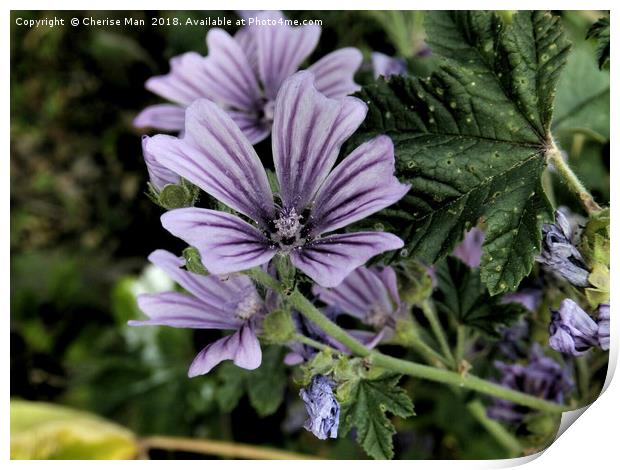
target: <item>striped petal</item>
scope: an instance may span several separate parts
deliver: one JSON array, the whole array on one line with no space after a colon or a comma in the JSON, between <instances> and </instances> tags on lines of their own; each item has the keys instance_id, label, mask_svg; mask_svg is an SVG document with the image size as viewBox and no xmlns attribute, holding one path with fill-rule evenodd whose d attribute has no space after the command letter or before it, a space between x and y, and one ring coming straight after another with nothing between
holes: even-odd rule
<instances>
[{"instance_id":1,"label":"striped petal","mask_svg":"<svg viewBox=\"0 0 620 470\"><path fill-rule=\"evenodd\" d=\"M216 275L198 275L181 268L185 265L185 259L177 256L165 250L155 250L147 259L160 268L182 287L194 295L207 306L212 309L232 315L237 305L249 296L256 296L256 290L252 281L246 276L231 276L225 279Z\"/></svg>"},{"instance_id":2,"label":"striped petal","mask_svg":"<svg viewBox=\"0 0 620 470\"><path fill-rule=\"evenodd\" d=\"M204 72L204 57L197 53L190 52L174 57L170 61L171 71L165 75L153 77L147 80L145 85L148 90L175 103L186 106L196 99L205 97L204 85L207 78Z\"/></svg>"},{"instance_id":3,"label":"striped petal","mask_svg":"<svg viewBox=\"0 0 620 470\"><path fill-rule=\"evenodd\" d=\"M409 189L411 185L400 184L394 175L394 151L391 139L386 136L380 136L359 146L336 167L327 178L318 193L316 198L312 215L315 223L312 233L314 235L335 230L355 222L391 205L403 197Z\"/></svg>"},{"instance_id":4,"label":"striped petal","mask_svg":"<svg viewBox=\"0 0 620 470\"><path fill-rule=\"evenodd\" d=\"M265 139L271 132L271 126L267 121L259 119L259 115L256 113L252 113L237 111L228 111L227 113L240 129L249 142L253 145Z\"/></svg>"},{"instance_id":5,"label":"striped petal","mask_svg":"<svg viewBox=\"0 0 620 470\"><path fill-rule=\"evenodd\" d=\"M173 131L175 132L183 130L185 117L185 111L182 106L167 104L160 104L147 107L137 115L133 122L133 126L140 128L152 128L167 131Z\"/></svg>"},{"instance_id":6,"label":"striped petal","mask_svg":"<svg viewBox=\"0 0 620 470\"><path fill-rule=\"evenodd\" d=\"M262 352L252 324L247 322L234 334L223 338L209 345L198 354L191 365L188 373L189 377L194 377L200 375L206 374L222 361L227 360L232 360L234 364L242 368L250 370L256 369L260 366L262 359Z\"/></svg>"},{"instance_id":7,"label":"striped petal","mask_svg":"<svg viewBox=\"0 0 620 470\"><path fill-rule=\"evenodd\" d=\"M156 294L143 294L138 297L138 307L150 318L146 320L132 320L127 323L131 326L158 325L179 328L204 329L235 329L242 323L234 315L234 311L218 309L207 305L195 297L177 292L165 292Z\"/></svg>"},{"instance_id":8,"label":"striped petal","mask_svg":"<svg viewBox=\"0 0 620 470\"><path fill-rule=\"evenodd\" d=\"M202 84L204 92L202 96L210 99L221 105L239 110L256 110L261 100L262 95L258 82L247 55L242 49L237 41L225 31L219 28L211 28L207 35L207 44L209 53L204 62L203 73L206 79Z\"/></svg>"},{"instance_id":9,"label":"striped petal","mask_svg":"<svg viewBox=\"0 0 620 470\"><path fill-rule=\"evenodd\" d=\"M311 53L317 45L322 29L316 25L309 25L297 27L292 27L282 24L274 25L257 25L252 27L256 41L259 74L265 90L266 96L270 99L274 99L278 93L280 87L286 78L296 72L301 64ZM256 15L260 20L279 21L285 17L278 11L265 11Z\"/></svg>"},{"instance_id":10,"label":"striped petal","mask_svg":"<svg viewBox=\"0 0 620 470\"><path fill-rule=\"evenodd\" d=\"M282 87L276 100L272 133L272 140L274 163L280 187L280 192L284 205L289 208L294 207L299 214L308 205L334 165L341 146L357 129L366 115L367 107L361 100L349 97L338 100L328 99L315 89L313 82L314 78L310 72L299 72L287 80Z\"/></svg>"},{"instance_id":11,"label":"striped petal","mask_svg":"<svg viewBox=\"0 0 620 470\"><path fill-rule=\"evenodd\" d=\"M214 274L233 273L258 266L270 260L275 254L276 250L270 247L268 241L262 233L254 227L236 216L222 212L199 208L183 208L170 211L161 216L162 224L169 232L185 241L199 250L203 264L208 271Z\"/></svg>"},{"instance_id":12,"label":"striped petal","mask_svg":"<svg viewBox=\"0 0 620 470\"><path fill-rule=\"evenodd\" d=\"M357 48L343 48L335 51L325 56L308 68L307 70L313 73L315 77L315 85L318 90L326 96L330 98L340 98L360 90L361 88L354 80L354 75L361 65L363 58L362 54Z\"/></svg>"},{"instance_id":13,"label":"striped petal","mask_svg":"<svg viewBox=\"0 0 620 470\"><path fill-rule=\"evenodd\" d=\"M259 158L251 145L231 118L214 103L207 100L197 100L186 111L186 132L183 139L160 135L151 138L146 146L161 164L195 184L211 195L230 207L263 224L272 219L274 211L273 197L269 185L266 173Z\"/></svg>"},{"instance_id":14,"label":"striped petal","mask_svg":"<svg viewBox=\"0 0 620 470\"><path fill-rule=\"evenodd\" d=\"M403 244L401 239L392 234L381 232L358 232L328 236L318 240L298 250L291 253L292 263L322 287L334 287L340 284L351 271L362 265L372 257L385 251L401 248Z\"/></svg>"}]
</instances>

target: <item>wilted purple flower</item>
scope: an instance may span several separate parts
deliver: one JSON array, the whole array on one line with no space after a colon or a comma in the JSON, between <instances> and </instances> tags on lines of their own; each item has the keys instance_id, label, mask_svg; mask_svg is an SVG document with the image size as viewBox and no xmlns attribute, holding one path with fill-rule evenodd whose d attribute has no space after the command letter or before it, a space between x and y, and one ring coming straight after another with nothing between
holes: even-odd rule
<instances>
[{"instance_id":1,"label":"wilted purple flower","mask_svg":"<svg viewBox=\"0 0 620 470\"><path fill-rule=\"evenodd\" d=\"M597 327L597 331L598 341L601 348L606 351L609 350L610 334L610 304L600 304L598 307Z\"/></svg>"},{"instance_id":2,"label":"wilted purple flower","mask_svg":"<svg viewBox=\"0 0 620 470\"><path fill-rule=\"evenodd\" d=\"M336 438L339 424L340 406L333 393L334 382L323 375L315 375L312 379L310 385L305 389L300 389L300 396L305 404L308 418L304 425L305 429L311 432L319 439Z\"/></svg>"},{"instance_id":3,"label":"wilted purple flower","mask_svg":"<svg viewBox=\"0 0 620 470\"><path fill-rule=\"evenodd\" d=\"M134 124L139 127L151 127L168 131L183 131L185 109L194 101L201 98L209 99L225 109L252 144L259 142L269 135L274 117L274 103L279 90L284 81L298 70L299 66L315 49L322 29L316 25L292 27L285 24L263 25L254 25L241 28L233 38L223 29L213 28L207 34L208 57L203 57L194 51L172 58L170 74L150 78L146 83L147 89L176 104L161 104L148 107L136 117ZM330 98L340 98L361 89L352 78L362 62L362 55L357 48L343 48L330 53L308 68L314 75L316 88ZM281 12L275 11L256 12L258 20L279 21L284 18Z\"/></svg>"},{"instance_id":4,"label":"wilted purple flower","mask_svg":"<svg viewBox=\"0 0 620 470\"><path fill-rule=\"evenodd\" d=\"M389 330L393 331L397 317L402 314L405 306L401 301L398 291L395 271L390 267L378 267L368 268L361 266L346 277L340 284L333 288L325 288L315 285L312 292L329 307L339 312L348 314L359 319L364 323L377 329L379 333L371 342L371 347L375 346Z\"/></svg>"},{"instance_id":5,"label":"wilted purple flower","mask_svg":"<svg viewBox=\"0 0 620 470\"><path fill-rule=\"evenodd\" d=\"M531 312L535 312L537 311L541 301L543 292L538 288L529 287L518 290L517 292L506 294L502 297L501 304L513 303L517 303L521 305Z\"/></svg>"},{"instance_id":6,"label":"wilted purple flower","mask_svg":"<svg viewBox=\"0 0 620 470\"><path fill-rule=\"evenodd\" d=\"M485 234L481 229L474 227L466 233L462 241L453 251L453 255L459 259L464 263L471 268L475 268L479 267L482 253L482 245L484 241Z\"/></svg>"},{"instance_id":7,"label":"wilted purple flower","mask_svg":"<svg viewBox=\"0 0 620 470\"><path fill-rule=\"evenodd\" d=\"M543 237L541 254L535 260L542 264L545 269L554 275L561 276L575 286L580 287L586 287L590 285L588 281L589 272L581 254L575 246L573 240L573 232L570 223L562 211L557 210L555 214L556 222L553 224L544 224L542 229Z\"/></svg>"},{"instance_id":8,"label":"wilted purple flower","mask_svg":"<svg viewBox=\"0 0 620 470\"><path fill-rule=\"evenodd\" d=\"M145 294L138 297L139 308L150 318L146 320L133 320L128 322L130 326L160 325L178 328L237 330L234 334L225 337L205 347L196 357L190 367L188 375L192 377L207 373L223 360L232 360L237 366L247 369L256 369L261 363L262 355L259 342L256 336L257 321L265 314L264 302L258 294L252 281L246 276L234 276L224 280L214 275L204 276L193 274L181 268L184 264L184 259L164 250L156 250L149 256L149 260L162 269L189 293L169 292L154 294Z\"/></svg>"},{"instance_id":9,"label":"wilted purple flower","mask_svg":"<svg viewBox=\"0 0 620 470\"><path fill-rule=\"evenodd\" d=\"M376 79L381 76L388 78L394 75L405 75L407 72L407 64L404 59L396 57L391 57L385 54L378 52L372 52L371 57L374 78Z\"/></svg>"},{"instance_id":10,"label":"wilted purple flower","mask_svg":"<svg viewBox=\"0 0 620 470\"><path fill-rule=\"evenodd\" d=\"M509 364L499 361L495 361L495 366L502 374L500 385L540 398L558 403L563 403L566 394L574 388L574 383L568 371L550 358L543 355L540 345L535 343L531 350L528 364ZM493 405L489 407L488 414L491 418L514 423L520 422L531 409L507 400L499 399L494 399Z\"/></svg>"},{"instance_id":11,"label":"wilted purple flower","mask_svg":"<svg viewBox=\"0 0 620 470\"><path fill-rule=\"evenodd\" d=\"M549 328L550 337L549 342L550 347L557 351L574 356L580 356L584 354L592 347L598 345L598 327L596 323L577 303L570 299L563 299L558 310L552 311L551 322Z\"/></svg>"},{"instance_id":12,"label":"wilted purple flower","mask_svg":"<svg viewBox=\"0 0 620 470\"><path fill-rule=\"evenodd\" d=\"M288 255L294 265L322 286L331 287L339 284L347 274L376 254L403 247L402 240L392 234L381 232L359 232L322 236L357 221L394 203L404 196L409 188L394 177L393 142L386 136L379 136L357 147L337 167L333 168L342 144L358 127L366 115L367 106L356 98L329 99L317 92L311 72L300 72L287 80L279 92L275 106L272 149L279 190L274 201L265 170L256 152L235 123L214 102L198 99L186 112L186 132L183 138L159 135L148 140L147 149L162 164L230 207L253 220L253 225L230 213L198 208L176 209L161 216L165 228L199 250L204 266L214 274L230 273L255 267L267 262L277 253Z\"/></svg>"}]
</instances>

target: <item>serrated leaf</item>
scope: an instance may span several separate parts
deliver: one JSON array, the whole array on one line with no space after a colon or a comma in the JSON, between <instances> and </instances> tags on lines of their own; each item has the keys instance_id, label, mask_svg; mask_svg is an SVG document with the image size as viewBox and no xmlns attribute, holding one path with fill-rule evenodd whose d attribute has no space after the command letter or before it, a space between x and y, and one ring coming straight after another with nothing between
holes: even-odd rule
<instances>
[{"instance_id":1,"label":"serrated leaf","mask_svg":"<svg viewBox=\"0 0 620 470\"><path fill-rule=\"evenodd\" d=\"M587 32L586 39L595 38L597 41L596 53L598 61L599 68L608 67L610 59L610 17L603 17L594 23Z\"/></svg>"},{"instance_id":2,"label":"serrated leaf","mask_svg":"<svg viewBox=\"0 0 620 470\"><path fill-rule=\"evenodd\" d=\"M137 439L131 431L95 415L66 407L48 403L12 400L10 404L11 459L133 459L138 453Z\"/></svg>"},{"instance_id":3,"label":"serrated leaf","mask_svg":"<svg viewBox=\"0 0 620 470\"><path fill-rule=\"evenodd\" d=\"M493 12L429 12L426 24L428 43L435 54L441 56L442 64L430 78L392 77L388 83L381 80L362 89L359 96L369 104L369 112L356 143L379 133L387 133L395 142L397 177L412 184L412 189L400 203L366 222L372 224L380 223L406 240L406 246L401 255L416 257L433 264L450 253L463 236L463 232L482 218L488 222L481 269L482 278L491 294L514 290L531 269L534 255L540 248L542 222L552 220L551 207L541 184L541 176L545 166L545 150L551 143L549 129L557 79L569 49L557 19L547 13L521 11L513 15L510 24L506 26Z\"/></svg>"},{"instance_id":4,"label":"serrated leaf","mask_svg":"<svg viewBox=\"0 0 620 470\"><path fill-rule=\"evenodd\" d=\"M477 269L471 269L459 260L453 257L448 257L437 265L436 273L438 286L438 291L436 295L436 303L440 311L455 318L459 323L478 330L491 337L499 337L498 329L502 326L507 326L515 322L525 311L523 307L515 303L501 304L501 296L490 297L483 286Z\"/></svg>"},{"instance_id":5,"label":"serrated leaf","mask_svg":"<svg viewBox=\"0 0 620 470\"><path fill-rule=\"evenodd\" d=\"M397 374L387 374L378 379L373 380L361 379L351 385L348 393L350 398L346 403L342 404L340 430L341 435L346 435L352 428L356 428L357 441L363 448L368 455L376 459L390 459L394 456L393 449L392 436L396 429L384 413L388 412L403 418L411 417L414 413L413 404L404 390L397 385L402 375Z\"/></svg>"}]
</instances>

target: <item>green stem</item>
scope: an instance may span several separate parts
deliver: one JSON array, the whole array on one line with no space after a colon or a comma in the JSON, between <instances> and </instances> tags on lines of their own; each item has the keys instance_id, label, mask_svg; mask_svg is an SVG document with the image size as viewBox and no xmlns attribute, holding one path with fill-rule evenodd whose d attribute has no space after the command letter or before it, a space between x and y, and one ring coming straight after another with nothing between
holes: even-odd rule
<instances>
[{"instance_id":1,"label":"green stem","mask_svg":"<svg viewBox=\"0 0 620 470\"><path fill-rule=\"evenodd\" d=\"M472 375L464 375L454 372L424 365L392 357L369 349L352 337L344 330L326 317L309 301L298 291L298 290L294 290L288 297L290 304L303 315L332 337L351 350L353 354L362 357L369 357L374 364L380 367L414 377L469 389L488 395L508 400L531 408L554 413L559 413L570 410L570 408L529 395L479 378Z\"/></svg>"},{"instance_id":2,"label":"green stem","mask_svg":"<svg viewBox=\"0 0 620 470\"><path fill-rule=\"evenodd\" d=\"M459 365L456 363L449 346L446 335L433 306L428 299L421 303L422 311L429 322L432 330L439 344L445 358L451 363L455 364L455 369Z\"/></svg>"},{"instance_id":3,"label":"green stem","mask_svg":"<svg viewBox=\"0 0 620 470\"><path fill-rule=\"evenodd\" d=\"M440 354L434 349L424 342L422 338L417 337L409 346L419 354L430 364L443 367L443 368L450 367L451 364Z\"/></svg>"},{"instance_id":4,"label":"green stem","mask_svg":"<svg viewBox=\"0 0 620 470\"><path fill-rule=\"evenodd\" d=\"M301 334L297 334L293 337L293 341L296 341L305 344L314 348L320 350L326 349L328 347L326 345L315 340L311 338L305 336Z\"/></svg>"},{"instance_id":5,"label":"green stem","mask_svg":"<svg viewBox=\"0 0 620 470\"><path fill-rule=\"evenodd\" d=\"M568 187L578 198L589 215L603 210L595 201L593 197L581 182L577 176L565 161L560 151L554 143L551 147L547 150L547 160L552 164Z\"/></svg>"},{"instance_id":6,"label":"green stem","mask_svg":"<svg viewBox=\"0 0 620 470\"><path fill-rule=\"evenodd\" d=\"M461 362L464 357L464 353L466 336L466 326L459 324L456 330L457 334L457 338L456 343L454 357L455 355L455 363L459 366Z\"/></svg>"},{"instance_id":7,"label":"green stem","mask_svg":"<svg viewBox=\"0 0 620 470\"><path fill-rule=\"evenodd\" d=\"M283 288L279 282L269 274L260 268L254 268L243 273L245 274L260 284L282 294Z\"/></svg>"},{"instance_id":8,"label":"green stem","mask_svg":"<svg viewBox=\"0 0 620 470\"><path fill-rule=\"evenodd\" d=\"M488 417L486 409L482 403L478 400L475 400L467 404L467 408L474 417L506 450L510 452L510 457L517 457L523 453L522 445L516 437L502 426L499 422Z\"/></svg>"}]
</instances>

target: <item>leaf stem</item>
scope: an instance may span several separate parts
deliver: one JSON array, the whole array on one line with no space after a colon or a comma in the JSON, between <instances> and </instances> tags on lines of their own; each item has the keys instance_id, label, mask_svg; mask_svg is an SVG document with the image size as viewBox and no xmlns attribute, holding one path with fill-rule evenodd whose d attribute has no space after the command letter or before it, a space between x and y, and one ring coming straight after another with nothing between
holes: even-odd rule
<instances>
[{"instance_id":1,"label":"leaf stem","mask_svg":"<svg viewBox=\"0 0 620 470\"><path fill-rule=\"evenodd\" d=\"M556 145L552 142L552 146L547 151L547 159L554 167L560 175L563 181L568 187L578 198L586 211L590 215L602 210L601 206L596 203L593 197L585 187L564 159L560 151Z\"/></svg>"},{"instance_id":2,"label":"leaf stem","mask_svg":"<svg viewBox=\"0 0 620 470\"><path fill-rule=\"evenodd\" d=\"M429 322L432 330L439 344L445 358L457 368L458 364L453 356L448 343L446 335L435 310L429 299L425 299L421 304L421 308L425 316Z\"/></svg>"},{"instance_id":3,"label":"leaf stem","mask_svg":"<svg viewBox=\"0 0 620 470\"><path fill-rule=\"evenodd\" d=\"M318 350L323 350L327 348L328 347L324 344L311 338L305 336L301 334L297 334L293 337L293 341L296 341L300 343L305 344L314 348Z\"/></svg>"},{"instance_id":4,"label":"leaf stem","mask_svg":"<svg viewBox=\"0 0 620 470\"><path fill-rule=\"evenodd\" d=\"M316 457L264 447L206 439L201 439L183 438L164 436L150 436L140 440L141 446L147 450L153 448L174 451L181 451L232 458L275 460L304 460L317 459Z\"/></svg>"},{"instance_id":5,"label":"leaf stem","mask_svg":"<svg viewBox=\"0 0 620 470\"><path fill-rule=\"evenodd\" d=\"M559 413L570 410L570 408L556 403L547 401L479 378L469 374L462 375L456 372L441 369L404 360L389 356L376 351L372 351L352 337L344 330L325 316L307 299L296 289L288 295L289 302L294 308L333 338L348 348L354 354L361 357L367 357L377 366L414 377L470 389L488 395L508 400L531 408L554 413Z\"/></svg>"},{"instance_id":6,"label":"leaf stem","mask_svg":"<svg viewBox=\"0 0 620 470\"><path fill-rule=\"evenodd\" d=\"M521 444L518 439L497 421L488 417L486 409L482 403L478 400L475 400L468 403L467 407L471 414L510 454L510 458L517 457L523 453L523 449Z\"/></svg>"},{"instance_id":7,"label":"leaf stem","mask_svg":"<svg viewBox=\"0 0 620 470\"><path fill-rule=\"evenodd\" d=\"M466 328L463 324L458 324L456 329L457 335L455 350L454 356L457 367L460 365L461 361L464 357L465 344L466 338Z\"/></svg>"}]
</instances>

